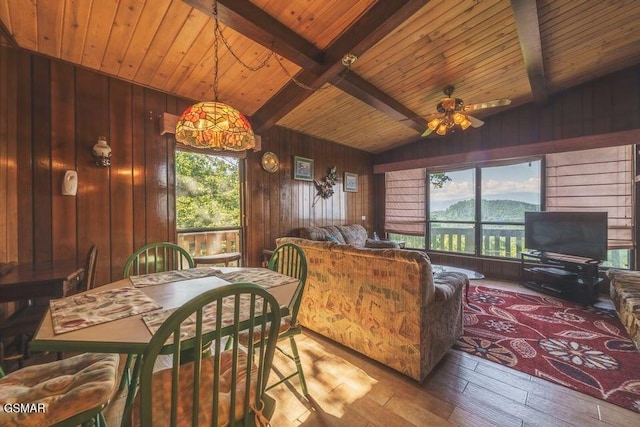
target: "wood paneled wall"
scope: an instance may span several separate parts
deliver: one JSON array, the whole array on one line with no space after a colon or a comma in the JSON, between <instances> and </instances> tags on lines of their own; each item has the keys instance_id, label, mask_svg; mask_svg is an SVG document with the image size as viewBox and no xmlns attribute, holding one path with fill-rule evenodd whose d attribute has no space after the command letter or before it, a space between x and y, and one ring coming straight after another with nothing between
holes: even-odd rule
<instances>
[{"instance_id":1,"label":"wood paneled wall","mask_svg":"<svg viewBox=\"0 0 640 427\"><path fill-rule=\"evenodd\" d=\"M0 90L2 94L0 109L0 260L33 262L76 258L83 261L89 246L98 245L97 284L103 284L121 277L123 265L130 253L146 243L175 239L175 143L172 134L161 136L159 132L160 115L164 112L179 114L189 105L189 101L125 82L60 61L47 58L24 51L3 48L0 54ZM276 237L291 234L298 226L359 223L370 229L374 217L372 159L367 153L276 127L263 137L263 152L249 153L246 161L247 265L260 265L262 249L273 248ZM342 181L336 187L333 197L313 204L315 191L312 182L292 180L291 165L294 154L315 159L315 177L321 179L330 166L337 166L341 181L345 171L359 174L358 193L347 193L342 190ZM109 169L93 165L92 148L100 135L105 135L112 150L112 165ZM273 175L263 171L259 163L262 153L268 150L275 152L281 159L281 170ZM62 180L66 170L77 170L79 183L77 196L62 196Z\"/></svg>"},{"instance_id":2,"label":"wood paneled wall","mask_svg":"<svg viewBox=\"0 0 640 427\"><path fill-rule=\"evenodd\" d=\"M517 157L523 146L532 147L539 143L573 139L573 144L563 144L566 152L585 148L580 145L580 137L612 134L610 138L615 138L614 132L640 129L640 67L633 67L610 75L555 95L545 105L529 104L486 119L483 127L443 137L434 136L376 155L373 164L380 165L408 161L414 162L418 159L429 159L429 164L465 164L471 152L480 153L473 158L483 158L488 161ZM517 279L518 269L514 262L471 258L462 256L438 254L431 254L434 262L476 269L490 276ZM382 229L384 220L384 174L375 174L375 185L378 189L377 198L377 228ZM540 143L540 147L549 147ZM538 154L545 154L542 149Z\"/></svg>"},{"instance_id":3,"label":"wood paneled wall","mask_svg":"<svg viewBox=\"0 0 640 427\"><path fill-rule=\"evenodd\" d=\"M18 177L16 143L6 143L10 140L15 141L17 121L16 96L17 78L16 51L0 44L0 262L8 262L17 261L18 257L17 240L17 187Z\"/></svg>"},{"instance_id":4,"label":"wood paneled wall","mask_svg":"<svg viewBox=\"0 0 640 427\"><path fill-rule=\"evenodd\" d=\"M365 152L315 138L279 127L274 127L263 138L261 152L250 152L247 158L246 179L247 183L247 234L246 243L248 265L259 265L263 249L275 248L276 237L296 235L296 229L301 227L350 224L362 224L371 234L375 220L375 195L372 170L372 156ZM312 182L293 179L292 167L294 155L314 159L314 177L319 180L326 175L329 168L336 165L340 180L335 186L333 196L327 200L320 199L314 205L316 190ZM265 151L273 151L280 159L280 170L272 174L263 170L260 164L261 156ZM358 192L343 192L344 171L358 174Z\"/></svg>"},{"instance_id":5,"label":"wood paneled wall","mask_svg":"<svg viewBox=\"0 0 640 427\"><path fill-rule=\"evenodd\" d=\"M15 72L16 89L2 102L15 104L16 108L9 107L9 117L4 119L1 150L10 160L0 162L0 177L14 172L8 165L14 165L17 171L17 183L0 194L2 205L12 206L12 200L16 200L13 215L2 213L0 222L7 222L14 218L15 224L0 236L3 249L3 258L25 262L35 262L76 258L83 261L91 244L98 245L97 283L102 284L121 277L123 264L134 249L152 241L173 240L175 235L175 190L174 143L171 136L161 136L158 131L159 114L167 111L175 114L187 104L183 100L124 82L63 62L46 58L23 51L12 51L2 58L2 68ZM100 135L105 135L112 149L112 165L109 169L93 165L92 148ZM61 190L65 170L76 170L78 174L78 191L76 196L63 196ZM6 126L16 131L7 135Z\"/></svg>"}]
</instances>

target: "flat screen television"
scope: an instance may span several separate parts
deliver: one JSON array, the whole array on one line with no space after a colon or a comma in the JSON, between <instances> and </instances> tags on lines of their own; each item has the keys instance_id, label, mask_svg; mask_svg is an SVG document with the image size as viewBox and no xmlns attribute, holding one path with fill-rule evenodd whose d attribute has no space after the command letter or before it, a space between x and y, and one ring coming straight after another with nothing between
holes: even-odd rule
<instances>
[{"instance_id":1,"label":"flat screen television","mask_svg":"<svg viewBox=\"0 0 640 427\"><path fill-rule=\"evenodd\" d=\"M525 212L525 245L527 249L568 255L599 260L607 260L607 241L608 235L607 212Z\"/></svg>"}]
</instances>

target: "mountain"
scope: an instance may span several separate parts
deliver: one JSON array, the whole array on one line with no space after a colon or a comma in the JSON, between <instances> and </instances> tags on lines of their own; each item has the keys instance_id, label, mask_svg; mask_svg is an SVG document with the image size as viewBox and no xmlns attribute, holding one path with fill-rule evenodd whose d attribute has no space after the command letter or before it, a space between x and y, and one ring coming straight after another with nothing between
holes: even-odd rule
<instances>
[{"instance_id":1,"label":"mountain","mask_svg":"<svg viewBox=\"0 0 640 427\"><path fill-rule=\"evenodd\" d=\"M488 200L482 199L482 205L483 221L508 222L524 222L524 211L539 211L539 205L525 202L510 200ZM473 200L465 200L454 203L445 210L431 211L431 220L449 220L472 221L475 216L475 208Z\"/></svg>"}]
</instances>

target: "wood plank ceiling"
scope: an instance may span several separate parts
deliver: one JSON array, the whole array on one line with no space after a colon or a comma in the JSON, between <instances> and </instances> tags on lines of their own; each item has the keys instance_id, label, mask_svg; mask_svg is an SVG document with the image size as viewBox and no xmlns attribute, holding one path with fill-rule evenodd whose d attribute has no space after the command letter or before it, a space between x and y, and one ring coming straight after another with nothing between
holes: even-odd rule
<instances>
[{"instance_id":1,"label":"wood plank ceiling","mask_svg":"<svg viewBox=\"0 0 640 427\"><path fill-rule=\"evenodd\" d=\"M258 72L245 69L223 45L220 50L220 98L248 115L258 134L274 124L374 153L418 139L427 122L423 118L434 111L445 85L455 85L455 95L469 104L500 98L511 98L513 104L476 113L479 119L529 102L543 102L556 92L598 77L640 63L640 2L634 0L596 1L532 0L218 0L219 14L225 36L237 56L252 67L262 63L273 49L279 61L272 57ZM20 47L193 100L213 100L213 35L212 0L130 0L106 1L46 0L34 1L10 0L0 2L0 19L8 36ZM346 75L341 59L349 51L359 57ZM294 74L299 82L321 90L309 91L291 81Z\"/></svg>"}]
</instances>

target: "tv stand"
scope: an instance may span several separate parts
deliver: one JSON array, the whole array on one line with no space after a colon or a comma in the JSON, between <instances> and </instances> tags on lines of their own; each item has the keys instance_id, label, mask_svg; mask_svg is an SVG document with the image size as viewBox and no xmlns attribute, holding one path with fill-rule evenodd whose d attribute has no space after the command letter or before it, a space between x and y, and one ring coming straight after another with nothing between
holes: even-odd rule
<instances>
[{"instance_id":1,"label":"tv stand","mask_svg":"<svg viewBox=\"0 0 640 427\"><path fill-rule=\"evenodd\" d=\"M548 294L564 298L584 304L592 304L598 300L599 285L602 280L597 273L600 261L567 255L536 251L526 251L521 253L520 280L525 287Z\"/></svg>"}]
</instances>

